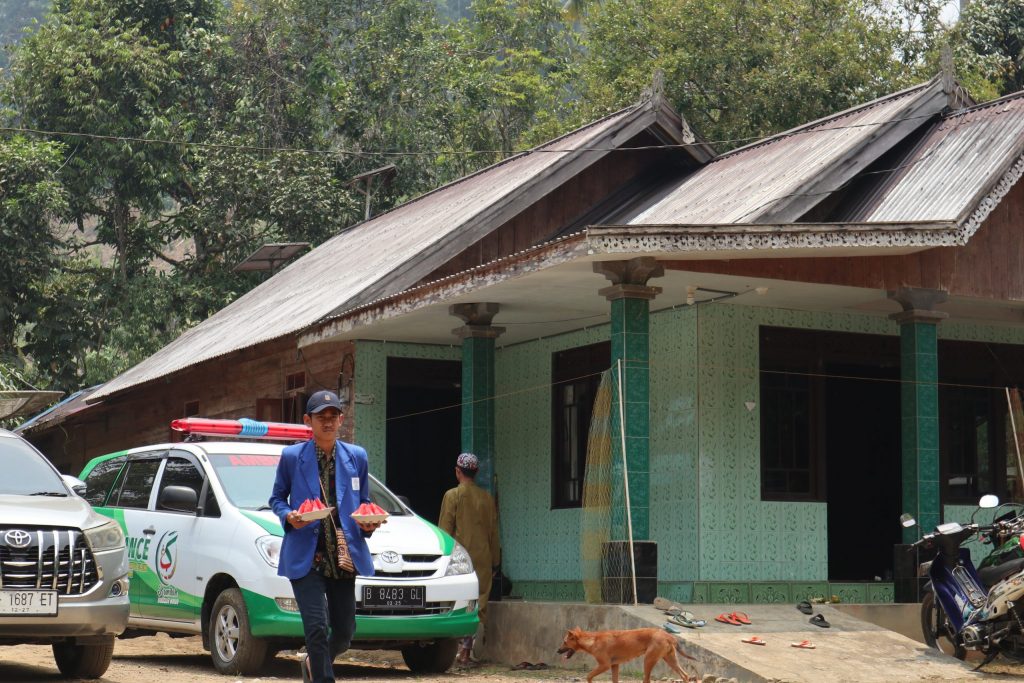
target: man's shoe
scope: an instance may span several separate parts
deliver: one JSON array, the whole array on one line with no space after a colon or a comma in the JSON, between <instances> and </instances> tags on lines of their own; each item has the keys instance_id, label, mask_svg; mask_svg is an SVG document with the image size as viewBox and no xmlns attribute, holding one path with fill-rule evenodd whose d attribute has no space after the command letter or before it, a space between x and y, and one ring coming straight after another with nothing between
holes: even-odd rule
<instances>
[{"instance_id":1,"label":"man's shoe","mask_svg":"<svg viewBox=\"0 0 1024 683\"><path fill-rule=\"evenodd\" d=\"M303 683L312 683L313 677L312 679L311 666L308 654L300 661L302 679Z\"/></svg>"}]
</instances>

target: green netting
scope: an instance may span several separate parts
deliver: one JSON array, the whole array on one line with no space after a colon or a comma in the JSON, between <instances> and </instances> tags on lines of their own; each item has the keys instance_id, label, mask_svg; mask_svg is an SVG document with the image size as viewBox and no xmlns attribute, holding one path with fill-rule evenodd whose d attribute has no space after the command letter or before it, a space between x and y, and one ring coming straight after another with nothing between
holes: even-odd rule
<instances>
[{"instance_id":1,"label":"green netting","mask_svg":"<svg viewBox=\"0 0 1024 683\"><path fill-rule=\"evenodd\" d=\"M595 397L588 439L582 498L581 518L581 568L586 602L591 603L602 603L602 576L604 560L603 553L609 538L611 516L612 474L611 411L613 388L612 372L608 370L602 374L601 382Z\"/></svg>"}]
</instances>

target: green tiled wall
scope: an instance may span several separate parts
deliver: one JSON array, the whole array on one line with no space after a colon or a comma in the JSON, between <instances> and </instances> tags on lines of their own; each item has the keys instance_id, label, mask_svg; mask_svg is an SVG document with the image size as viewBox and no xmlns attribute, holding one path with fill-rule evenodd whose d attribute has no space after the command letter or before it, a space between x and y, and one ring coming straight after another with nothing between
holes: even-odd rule
<instances>
[{"instance_id":1,"label":"green tiled wall","mask_svg":"<svg viewBox=\"0 0 1024 683\"><path fill-rule=\"evenodd\" d=\"M463 354L459 345L445 346L417 344L391 343L361 340L356 342L355 391L358 397L372 399L372 403L357 403L355 410L356 418L355 441L367 450L371 473L386 482L386 447L387 357L396 357L460 361Z\"/></svg>"},{"instance_id":2,"label":"green tiled wall","mask_svg":"<svg viewBox=\"0 0 1024 683\"><path fill-rule=\"evenodd\" d=\"M964 524L970 522L973 513L976 522L986 524L992 521L993 510L979 510L977 506L965 505L944 505L943 510L943 522L957 522ZM962 546L970 550L972 559L976 566L992 551L992 545L982 544L976 536ZM933 528L923 528L919 525L913 528L915 540L925 533L932 532Z\"/></svg>"},{"instance_id":3,"label":"green tiled wall","mask_svg":"<svg viewBox=\"0 0 1024 683\"><path fill-rule=\"evenodd\" d=\"M743 402L758 401L758 327L763 325L895 335L899 325L881 316L840 313L816 313L748 307L737 304L715 304L653 313L650 318L650 538L658 543L660 588L677 600L709 601L712 587L771 600L773 590L801 585L818 595L827 591L826 505L822 503L781 503L760 501L759 409L748 411ZM538 594L575 595L580 578L578 509L550 509L551 353L609 339L610 327L601 326L496 350L496 469L500 501L505 570L515 583ZM373 472L381 472L384 465L386 356L460 360L460 346L430 346L360 341L357 348L356 393L375 397L373 404L357 406L357 441L369 450ZM1024 344L1024 329L946 324L939 325L940 338ZM867 599L884 602L890 584L866 585ZM947 506L947 518L969 518L952 512Z\"/></svg>"},{"instance_id":4,"label":"green tiled wall","mask_svg":"<svg viewBox=\"0 0 1024 683\"><path fill-rule=\"evenodd\" d=\"M609 326L605 326L497 349L496 354L496 448L495 471L498 483L504 570L512 580L518 595L520 582L580 581L580 517L578 509L551 509L551 353L609 339Z\"/></svg>"},{"instance_id":5,"label":"green tiled wall","mask_svg":"<svg viewBox=\"0 0 1024 683\"><path fill-rule=\"evenodd\" d=\"M658 543L659 565L659 585L693 581L698 577L699 555L697 465L697 352L696 319L689 310L651 315L650 321L650 527L651 539ZM691 600L692 585L680 583L669 598Z\"/></svg>"}]
</instances>

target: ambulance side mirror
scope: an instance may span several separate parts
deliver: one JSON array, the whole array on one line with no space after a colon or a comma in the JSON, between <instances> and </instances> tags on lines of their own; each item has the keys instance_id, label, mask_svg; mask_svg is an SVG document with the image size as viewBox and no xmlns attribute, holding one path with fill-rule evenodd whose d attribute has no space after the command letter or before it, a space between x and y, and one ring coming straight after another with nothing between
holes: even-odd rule
<instances>
[{"instance_id":1,"label":"ambulance side mirror","mask_svg":"<svg viewBox=\"0 0 1024 683\"><path fill-rule=\"evenodd\" d=\"M194 489L184 486L167 486L160 492L157 504L157 509L189 513L195 513L197 508L198 500L198 496Z\"/></svg>"}]
</instances>

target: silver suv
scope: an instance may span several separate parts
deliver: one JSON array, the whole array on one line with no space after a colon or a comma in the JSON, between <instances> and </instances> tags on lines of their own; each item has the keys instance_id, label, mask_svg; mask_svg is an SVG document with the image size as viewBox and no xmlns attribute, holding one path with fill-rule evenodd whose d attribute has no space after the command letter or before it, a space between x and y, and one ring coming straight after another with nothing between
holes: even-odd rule
<instances>
[{"instance_id":1,"label":"silver suv","mask_svg":"<svg viewBox=\"0 0 1024 683\"><path fill-rule=\"evenodd\" d=\"M58 668L65 677L94 678L102 676L109 666L116 636L125 630L129 613L128 563L124 536L118 523L96 513L81 496L85 486L76 480L63 478L46 458L21 437L0 428L0 534L0 645L51 644Z\"/></svg>"}]
</instances>

